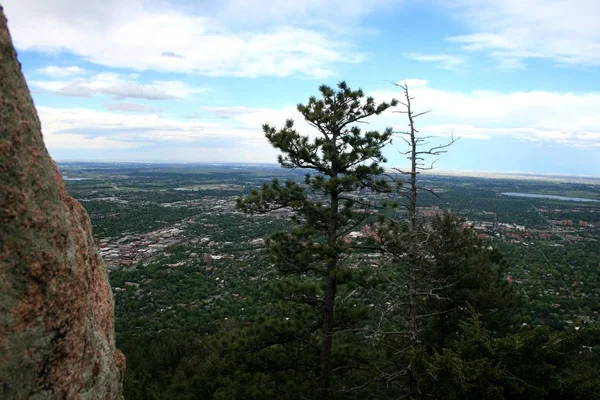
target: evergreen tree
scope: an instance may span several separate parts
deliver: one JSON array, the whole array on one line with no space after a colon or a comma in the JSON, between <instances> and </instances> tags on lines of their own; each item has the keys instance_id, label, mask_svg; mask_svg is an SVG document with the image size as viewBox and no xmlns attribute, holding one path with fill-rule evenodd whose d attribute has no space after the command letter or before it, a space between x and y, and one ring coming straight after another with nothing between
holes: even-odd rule
<instances>
[{"instance_id":1,"label":"evergreen tree","mask_svg":"<svg viewBox=\"0 0 600 400\"><path fill-rule=\"evenodd\" d=\"M335 90L324 85L319 88L322 98L311 97L306 105L299 104L297 109L317 132L316 138L301 134L295 129L293 120L288 120L283 128L279 129L265 124L263 130L270 143L281 152L277 160L285 168L308 170L303 185L293 181L281 183L276 180L239 201L239 207L248 212L266 212L287 207L294 212L295 229L274 235L268 244L277 266L289 275L318 282L318 289L306 294L296 293L294 299L307 302L317 302L321 308L322 322L320 353L320 378L319 391L321 400L330 398L332 393L332 358L338 285L343 284L344 269L342 264L351 247L343 239L346 234L363 222L368 215L368 202L362 200L359 194L366 190L374 191L387 190L388 186L382 177L383 169L380 164L385 161L381 151L390 140L392 132L389 128L382 133L375 131L363 132L356 124L371 116L380 114L398 102L394 101L377 105L372 97L365 98L362 90L352 90L342 81Z\"/></svg>"},{"instance_id":2,"label":"evergreen tree","mask_svg":"<svg viewBox=\"0 0 600 400\"><path fill-rule=\"evenodd\" d=\"M465 227L463 219L450 212L434 217L426 230L428 234L425 250L431 262L429 279L440 283L436 295L428 297L424 308L432 317L426 320L427 326L424 332L424 341L440 353L458 333L460 321L465 319L473 312L477 313L485 327L497 335L513 331L521 314L522 301L519 295L504 277L506 266L502 253L478 239L474 231L470 227Z\"/></svg>"},{"instance_id":3,"label":"evergreen tree","mask_svg":"<svg viewBox=\"0 0 600 400\"><path fill-rule=\"evenodd\" d=\"M458 399L528 399L593 399L600 398L600 379L597 372L597 368L600 362L600 353L597 346L600 342L599 332L595 328L559 332L553 331L547 326L524 329L520 332L496 338L484 325L476 314L460 322L459 335L452 345L439 353L423 357L419 364L420 374L424 378L422 383L431 398Z\"/></svg>"}]
</instances>

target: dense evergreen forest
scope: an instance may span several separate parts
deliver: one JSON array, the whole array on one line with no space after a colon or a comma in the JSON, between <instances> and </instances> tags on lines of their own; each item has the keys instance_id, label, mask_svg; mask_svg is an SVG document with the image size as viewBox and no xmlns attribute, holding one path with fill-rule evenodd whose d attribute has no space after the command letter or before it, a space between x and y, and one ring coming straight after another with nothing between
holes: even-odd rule
<instances>
[{"instance_id":1,"label":"dense evergreen forest","mask_svg":"<svg viewBox=\"0 0 600 400\"><path fill-rule=\"evenodd\" d=\"M217 200L239 176L236 170L200 189L209 194L205 203L197 202L197 191L153 191L154 203L119 219L128 207L126 202L145 198L144 190L160 185L151 175L128 172L129 182L136 180L136 191L120 192L121 203L112 204L85 202L111 183L78 181L79 197L92 217L95 233L104 238L167 227L178 221L195 218L187 230L188 239L209 249L212 243L223 243L219 251L232 257L205 257L181 242L139 264L111 272L111 284L116 291L118 345L127 356L128 368L125 384L126 399L600 399L600 331L592 317L566 322L575 308L580 315L591 315L599 309L597 241L581 239L568 254L558 246L527 248L517 251L510 242L491 243L465 222L484 212L506 222L513 218L530 227L542 230L547 221L539 211L543 202L497 199L492 208L487 189L471 185L455 213L424 185L420 172L429 167L426 158L450 151L452 142L428 148L415 126L421 113L413 110L408 88L401 87L400 100L380 104L342 82L337 88L319 87L320 95L297 107L316 134L299 133L291 120L282 127L263 126L266 138L281 154L278 161L287 172L269 183L247 182L226 220L213 211ZM408 131L365 131L361 122L395 107L408 117ZM413 167L407 171L386 172L382 149L404 139L409 145L406 154ZM537 289L526 294L507 278L552 274L557 280L551 293L536 295ZM557 219L597 221L597 211L584 205L561 214ZM185 186L190 175L173 173L170 184ZM559 297L563 287L581 294L568 302ZM539 268L541 256L553 259L553 269ZM426 214L418 209L441 204L442 210ZM574 264L579 272L564 272ZM194 207L177 206L188 200ZM564 282L579 281L577 288Z\"/></svg>"}]
</instances>

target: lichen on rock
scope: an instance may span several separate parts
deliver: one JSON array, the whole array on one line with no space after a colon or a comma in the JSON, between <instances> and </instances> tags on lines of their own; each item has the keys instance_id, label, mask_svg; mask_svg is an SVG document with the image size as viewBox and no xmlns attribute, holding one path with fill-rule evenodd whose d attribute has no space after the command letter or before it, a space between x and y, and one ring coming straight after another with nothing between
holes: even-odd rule
<instances>
[{"instance_id":1,"label":"lichen on rock","mask_svg":"<svg viewBox=\"0 0 600 400\"><path fill-rule=\"evenodd\" d=\"M3 10L0 5L0 399L122 399L122 383L125 367L124 356L115 348L113 299L105 267L94 245L89 218L80 204L68 195L63 181L44 144L39 120L12 43Z\"/></svg>"}]
</instances>

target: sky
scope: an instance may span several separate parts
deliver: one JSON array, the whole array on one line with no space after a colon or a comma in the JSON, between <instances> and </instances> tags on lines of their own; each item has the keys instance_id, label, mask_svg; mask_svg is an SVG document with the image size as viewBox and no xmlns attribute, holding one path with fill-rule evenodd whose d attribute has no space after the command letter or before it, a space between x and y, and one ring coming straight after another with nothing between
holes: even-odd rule
<instances>
[{"instance_id":1,"label":"sky","mask_svg":"<svg viewBox=\"0 0 600 400\"><path fill-rule=\"evenodd\" d=\"M440 169L491 172L521 172L600 176L600 23L600 0L587 0L133 0L0 0L8 19L8 25L41 120L44 141L55 160L223 162L264 163L275 162L277 153L264 138L261 127L266 123L280 127L286 119L294 119L299 131L313 134L295 107L317 93L321 84L334 86L342 80L382 102L403 96L393 82L408 83L415 110L433 110L416 121L420 132L443 144L452 134L460 139L434 164ZM371 119L367 129L406 130L406 116L389 112ZM384 151L390 166L406 166L401 141L397 140Z\"/></svg>"}]
</instances>

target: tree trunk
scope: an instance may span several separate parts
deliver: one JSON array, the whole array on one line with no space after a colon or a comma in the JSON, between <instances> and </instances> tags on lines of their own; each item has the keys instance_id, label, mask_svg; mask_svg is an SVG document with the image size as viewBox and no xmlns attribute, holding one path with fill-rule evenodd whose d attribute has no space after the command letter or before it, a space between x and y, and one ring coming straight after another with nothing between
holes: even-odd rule
<instances>
[{"instance_id":1,"label":"tree trunk","mask_svg":"<svg viewBox=\"0 0 600 400\"><path fill-rule=\"evenodd\" d=\"M321 371L320 400L326 400L330 398L331 388L332 362L332 351L335 301L336 281L334 274L337 264L337 251L329 261L327 267L327 273L325 285L324 304L324 313L322 339L321 354ZM337 234L339 194L336 187L331 189L330 196L330 208L328 232L328 246L331 251L336 247ZM335 159L332 162L332 179L337 179L337 163ZM332 140L334 147L338 135L333 134Z\"/></svg>"},{"instance_id":2,"label":"tree trunk","mask_svg":"<svg viewBox=\"0 0 600 400\"><path fill-rule=\"evenodd\" d=\"M418 263L417 232L417 210L416 212L418 190L417 185L417 145L416 134L409 96L407 90L406 94L410 133L411 155L410 188L409 216L410 220L410 237L409 260L409 281L408 285L409 297L409 316L408 325L409 343L411 351L416 351L418 346L418 336L417 305L418 301L417 294L417 283L418 279L417 274ZM412 362L408 370L410 399L416 399L420 397L420 391L417 377L414 372Z\"/></svg>"},{"instance_id":3,"label":"tree trunk","mask_svg":"<svg viewBox=\"0 0 600 400\"><path fill-rule=\"evenodd\" d=\"M332 368L331 364L332 358L332 343L334 311L336 282L333 275L335 264L333 264L328 267L328 275L326 279L326 287L324 301L324 318L322 338L321 357L321 378L320 399L325 400L329 398L331 387L331 378Z\"/></svg>"}]
</instances>

